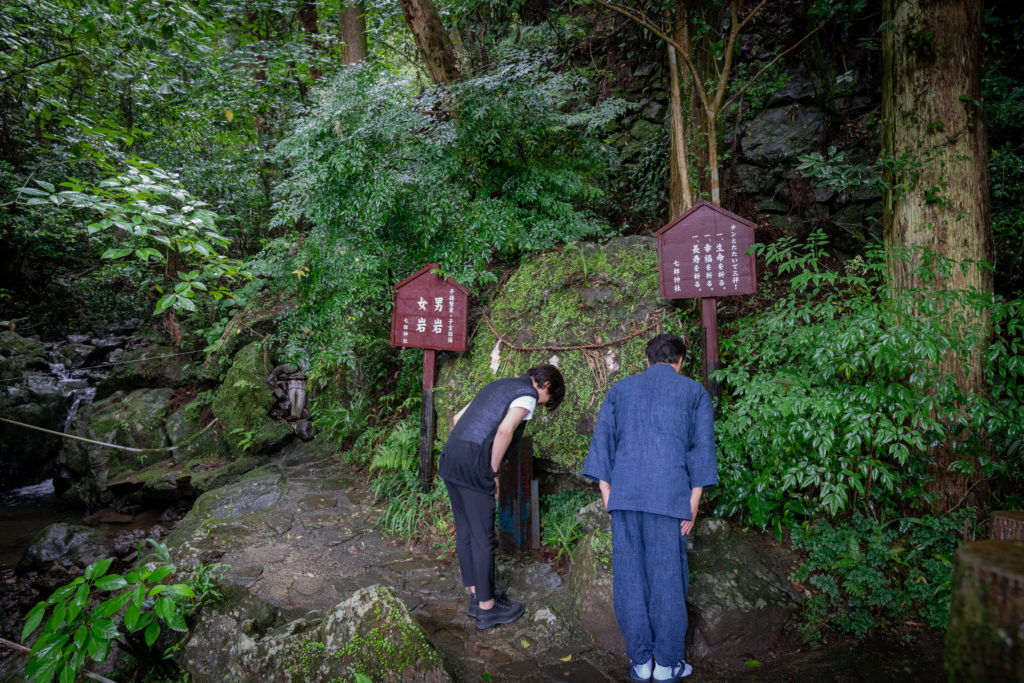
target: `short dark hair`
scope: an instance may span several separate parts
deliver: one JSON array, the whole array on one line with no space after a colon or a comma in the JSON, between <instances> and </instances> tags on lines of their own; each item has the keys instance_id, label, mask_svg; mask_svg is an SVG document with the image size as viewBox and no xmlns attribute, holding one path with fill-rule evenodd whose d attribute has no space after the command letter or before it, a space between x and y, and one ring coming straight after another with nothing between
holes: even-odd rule
<instances>
[{"instance_id":1,"label":"short dark hair","mask_svg":"<svg viewBox=\"0 0 1024 683\"><path fill-rule=\"evenodd\" d=\"M652 365L658 363L667 363L672 364L683 358L686 348L684 341L677 335L669 333L663 333L654 337L647 345L645 351L648 361Z\"/></svg>"},{"instance_id":2,"label":"short dark hair","mask_svg":"<svg viewBox=\"0 0 1024 683\"><path fill-rule=\"evenodd\" d=\"M546 386L550 399L546 405L549 411L553 410L558 407L564 397L565 387L563 378L558 368L553 365L547 364L540 364L528 370L528 376L535 381L540 388Z\"/></svg>"}]
</instances>

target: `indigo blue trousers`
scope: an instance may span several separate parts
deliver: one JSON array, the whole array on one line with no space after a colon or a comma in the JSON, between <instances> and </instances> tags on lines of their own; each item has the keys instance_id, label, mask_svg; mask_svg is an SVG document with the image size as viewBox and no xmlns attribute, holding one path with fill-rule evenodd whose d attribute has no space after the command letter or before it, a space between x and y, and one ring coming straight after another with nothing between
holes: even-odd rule
<instances>
[{"instance_id":1,"label":"indigo blue trousers","mask_svg":"<svg viewBox=\"0 0 1024 683\"><path fill-rule=\"evenodd\" d=\"M626 644L626 654L632 662L647 662L652 655L658 664L671 666L684 659L687 627L686 595L688 590L688 566L686 552L686 537L681 535L680 519L643 512L612 510L613 593L616 616Z\"/></svg>"},{"instance_id":2,"label":"indigo blue trousers","mask_svg":"<svg viewBox=\"0 0 1024 683\"><path fill-rule=\"evenodd\" d=\"M463 586L475 586L476 596L479 601L487 601L493 597L495 569L494 553L495 541L494 525L496 504L493 493L488 493L454 484L445 481L452 508L456 534L456 546Z\"/></svg>"}]
</instances>

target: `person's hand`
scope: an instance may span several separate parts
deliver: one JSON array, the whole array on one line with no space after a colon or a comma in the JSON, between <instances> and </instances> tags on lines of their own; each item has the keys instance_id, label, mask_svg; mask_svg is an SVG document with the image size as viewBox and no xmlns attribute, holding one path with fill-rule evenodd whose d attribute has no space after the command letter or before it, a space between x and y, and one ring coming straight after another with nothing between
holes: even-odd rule
<instances>
[{"instance_id":1,"label":"person's hand","mask_svg":"<svg viewBox=\"0 0 1024 683\"><path fill-rule=\"evenodd\" d=\"M681 536L687 536L692 529L694 523L693 520L681 520Z\"/></svg>"},{"instance_id":2,"label":"person's hand","mask_svg":"<svg viewBox=\"0 0 1024 683\"><path fill-rule=\"evenodd\" d=\"M500 481L497 475L494 478L495 488L495 492L494 497L497 502L499 499L500 485Z\"/></svg>"}]
</instances>

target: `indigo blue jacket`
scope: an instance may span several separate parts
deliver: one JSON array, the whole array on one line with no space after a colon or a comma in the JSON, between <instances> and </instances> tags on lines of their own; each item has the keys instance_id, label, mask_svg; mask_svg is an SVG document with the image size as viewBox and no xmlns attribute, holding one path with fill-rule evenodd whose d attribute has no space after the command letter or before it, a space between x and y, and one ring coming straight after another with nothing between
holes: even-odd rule
<instances>
[{"instance_id":1,"label":"indigo blue jacket","mask_svg":"<svg viewBox=\"0 0 1024 683\"><path fill-rule=\"evenodd\" d=\"M711 401L704 387L690 378L678 374L672 366L660 363L650 366L645 372L620 380L611 387L601 407L582 474L592 480L609 482L611 486L608 510L630 510L664 515L679 519L691 520L690 497L692 488L711 486L718 482L713 426L713 409Z\"/></svg>"}]
</instances>

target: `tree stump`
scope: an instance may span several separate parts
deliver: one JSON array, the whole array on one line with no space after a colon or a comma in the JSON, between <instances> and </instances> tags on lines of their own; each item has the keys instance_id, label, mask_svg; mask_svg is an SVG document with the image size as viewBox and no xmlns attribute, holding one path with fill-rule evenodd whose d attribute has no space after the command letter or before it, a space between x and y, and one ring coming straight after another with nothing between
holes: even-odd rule
<instances>
[{"instance_id":1,"label":"tree stump","mask_svg":"<svg viewBox=\"0 0 1024 683\"><path fill-rule=\"evenodd\" d=\"M990 538L994 540L1024 540L1024 511L995 511L992 516L990 531Z\"/></svg>"},{"instance_id":2,"label":"tree stump","mask_svg":"<svg viewBox=\"0 0 1024 683\"><path fill-rule=\"evenodd\" d=\"M1024 541L1008 540L983 540L958 549L954 576L952 608L946 638L945 664L950 681L1024 682Z\"/></svg>"}]
</instances>

